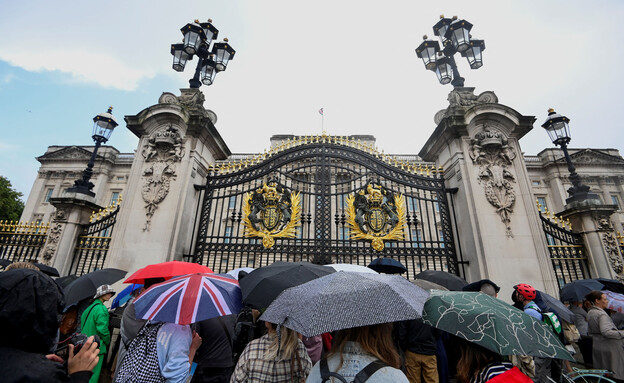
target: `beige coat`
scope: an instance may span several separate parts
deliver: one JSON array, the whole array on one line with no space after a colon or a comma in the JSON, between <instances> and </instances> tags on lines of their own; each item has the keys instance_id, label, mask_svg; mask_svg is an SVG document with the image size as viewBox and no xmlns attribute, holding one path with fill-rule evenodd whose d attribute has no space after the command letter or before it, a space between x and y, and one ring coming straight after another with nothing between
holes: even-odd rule
<instances>
[{"instance_id":1,"label":"beige coat","mask_svg":"<svg viewBox=\"0 0 624 383\"><path fill-rule=\"evenodd\" d=\"M601 309L593 306L588 313L587 318L589 330L589 334L593 339L593 360L594 368L601 369L607 369L615 372L617 379L624 379L624 330L617 330L613 322L607 313Z\"/></svg>"}]
</instances>

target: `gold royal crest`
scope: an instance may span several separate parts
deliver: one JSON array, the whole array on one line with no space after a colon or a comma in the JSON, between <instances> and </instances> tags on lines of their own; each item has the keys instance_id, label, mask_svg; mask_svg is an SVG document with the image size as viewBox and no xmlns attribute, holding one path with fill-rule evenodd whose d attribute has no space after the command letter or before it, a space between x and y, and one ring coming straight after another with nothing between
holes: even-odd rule
<instances>
[{"instance_id":1,"label":"gold royal crest","mask_svg":"<svg viewBox=\"0 0 624 383\"><path fill-rule=\"evenodd\" d=\"M347 197L347 222L350 229L350 238L356 240L363 239L372 241L373 250L380 251L384 249L384 241L393 240L400 240L404 238L404 228L406 225L406 214L404 198L401 194L395 194L379 185L370 183L358 192Z\"/></svg>"},{"instance_id":2,"label":"gold royal crest","mask_svg":"<svg viewBox=\"0 0 624 383\"><path fill-rule=\"evenodd\" d=\"M262 238L263 246L268 249L273 247L275 243L275 238L296 238L296 227L300 226L301 206L300 192L290 192L286 187L275 180L270 180L261 187L245 195L243 207L243 222L245 229L245 237L253 237Z\"/></svg>"}]
</instances>

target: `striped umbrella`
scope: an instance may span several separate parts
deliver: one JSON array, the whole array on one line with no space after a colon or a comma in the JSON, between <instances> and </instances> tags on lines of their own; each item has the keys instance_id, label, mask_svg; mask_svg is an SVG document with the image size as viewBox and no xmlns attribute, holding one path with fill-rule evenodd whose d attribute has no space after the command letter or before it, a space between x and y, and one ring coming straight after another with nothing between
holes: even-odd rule
<instances>
[{"instance_id":1,"label":"striped umbrella","mask_svg":"<svg viewBox=\"0 0 624 383\"><path fill-rule=\"evenodd\" d=\"M214 274L207 274L197 273L182 276L154 285L135 300L136 318L185 325L220 316L238 313L242 306L242 294L237 280Z\"/></svg>"},{"instance_id":2,"label":"striped umbrella","mask_svg":"<svg viewBox=\"0 0 624 383\"><path fill-rule=\"evenodd\" d=\"M604 293L609 301L608 306L607 308L611 310L621 312L619 313L624 313L624 294L621 294L606 290L603 290L602 293Z\"/></svg>"}]
</instances>

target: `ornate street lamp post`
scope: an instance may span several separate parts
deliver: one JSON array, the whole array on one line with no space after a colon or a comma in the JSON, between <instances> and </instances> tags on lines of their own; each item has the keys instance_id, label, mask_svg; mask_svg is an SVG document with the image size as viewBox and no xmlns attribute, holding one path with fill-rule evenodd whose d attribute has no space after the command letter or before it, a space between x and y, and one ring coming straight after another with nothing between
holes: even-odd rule
<instances>
[{"instance_id":1,"label":"ornate street lamp post","mask_svg":"<svg viewBox=\"0 0 624 383\"><path fill-rule=\"evenodd\" d=\"M472 28L472 24L464 20L460 20L455 16L450 19L441 15L440 21L433 26L434 35L439 36L443 48L440 51L440 46L438 42L434 40L429 40L426 34L423 38L424 40L416 50L417 56L422 59L426 68L435 72L440 83L444 85L450 83L455 87L464 87L464 79L459 74L455 60L454 55L459 52L461 56L466 57L471 69L478 69L483 65L482 56L482 52L485 48L485 44L483 40L474 40L469 33Z\"/></svg>"},{"instance_id":2,"label":"ornate street lamp post","mask_svg":"<svg viewBox=\"0 0 624 383\"><path fill-rule=\"evenodd\" d=\"M551 140L556 146L560 146L564 154L565 159L567 163L570 174L569 178L573 185L567 190L570 197L566 199L566 204L577 201L581 201L591 199L600 199L595 193L590 193L590 187L582 184L579 176L568 152L567 145L571 140L568 122L571 121L565 116L558 114L552 108L548 110L548 117L542 126L547 132Z\"/></svg>"},{"instance_id":3,"label":"ornate street lamp post","mask_svg":"<svg viewBox=\"0 0 624 383\"><path fill-rule=\"evenodd\" d=\"M90 180L93 173L93 169L95 160L99 147L109 139L114 129L118 124L112 114L112 106L108 108L107 112L99 114L93 118L94 124L93 126L92 137L95 143L95 146L86 169L84 170L82 178L75 181L73 187L67 189L68 192L80 193L94 197L95 193L90 190L95 186Z\"/></svg>"},{"instance_id":4,"label":"ornate street lamp post","mask_svg":"<svg viewBox=\"0 0 624 383\"><path fill-rule=\"evenodd\" d=\"M212 44L212 49L210 48L212 41L218 37L218 30L211 24L213 20L209 19L206 23L201 23L197 20L184 26L181 30L184 37L182 43L171 45L171 53L173 56L173 69L179 72L183 71L187 62L197 55L198 61L194 76L189 82L191 88L199 88L202 84L211 86L217 73L226 70L228 62L234 58L235 51L228 43L227 37L221 42L216 42Z\"/></svg>"}]
</instances>

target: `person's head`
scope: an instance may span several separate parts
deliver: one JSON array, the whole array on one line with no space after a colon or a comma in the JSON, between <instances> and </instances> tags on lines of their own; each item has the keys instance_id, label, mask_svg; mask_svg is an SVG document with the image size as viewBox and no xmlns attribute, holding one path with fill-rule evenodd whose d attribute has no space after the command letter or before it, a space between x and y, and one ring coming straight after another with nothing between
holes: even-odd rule
<instances>
[{"instance_id":1,"label":"person's head","mask_svg":"<svg viewBox=\"0 0 624 383\"><path fill-rule=\"evenodd\" d=\"M38 271L30 269L13 269L0 273L0 346L18 349L33 353L48 354L52 349L56 341L59 324L64 305L64 300L61 288L48 276Z\"/></svg>"},{"instance_id":2,"label":"person's head","mask_svg":"<svg viewBox=\"0 0 624 383\"><path fill-rule=\"evenodd\" d=\"M481 286L479 291L492 297L496 298L497 296L497 291L495 287L492 284L488 283L483 283Z\"/></svg>"},{"instance_id":3,"label":"person's head","mask_svg":"<svg viewBox=\"0 0 624 383\"><path fill-rule=\"evenodd\" d=\"M95 294L94 299L98 299L103 302L105 302L111 299L111 297L115 295L115 292L110 285L105 284L98 287Z\"/></svg>"},{"instance_id":4,"label":"person's head","mask_svg":"<svg viewBox=\"0 0 624 383\"><path fill-rule=\"evenodd\" d=\"M392 339L393 323L384 323L375 325L359 327L341 330L336 333L334 344L329 354L341 354L340 365L341 367L343 362L342 353L347 341L351 341L359 343L363 350L373 355L377 358L389 365L396 368L400 368L400 358Z\"/></svg>"},{"instance_id":5,"label":"person's head","mask_svg":"<svg viewBox=\"0 0 624 383\"><path fill-rule=\"evenodd\" d=\"M514 286L514 291L516 294L517 301L525 305L529 302L534 300L537 294L536 290L530 285L523 283Z\"/></svg>"},{"instance_id":6,"label":"person's head","mask_svg":"<svg viewBox=\"0 0 624 383\"><path fill-rule=\"evenodd\" d=\"M265 360L289 360L297 352L298 342L298 335L295 331L283 326L279 326L279 336L276 336L265 351L264 356ZM269 322L265 322L265 325L269 333L277 333L278 325Z\"/></svg>"},{"instance_id":7,"label":"person's head","mask_svg":"<svg viewBox=\"0 0 624 383\"><path fill-rule=\"evenodd\" d=\"M460 345L461 355L457 365L457 375L458 381L462 383L470 381L480 371L489 364L493 362L498 362L502 361L502 356L494 352L464 340L460 339Z\"/></svg>"},{"instance_id":8,"label":"person's head","mask_svg":"<svg viewBox=\"0 0 624 383\"><path fill-rule=\"evenodd\" d=\"M16 269L31 269L39 271L40 269L32 263L28 262L15 262L8 265L5 269L5 271Z\"/></svg>"},{"instance_id":9,"label":"person's head","mask_svg":"<svg viewBox=\"0 0 624 383\"><path fill-rule=\"evenodd\" d=\"M585 297L585 298L591 305L602 309L606 309L608 306L608 300L605 294L600 291L595 290L588 293Z\"/></svg>"}]
</instances>

